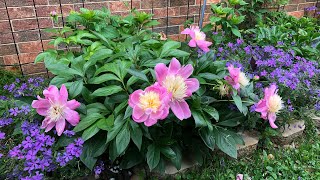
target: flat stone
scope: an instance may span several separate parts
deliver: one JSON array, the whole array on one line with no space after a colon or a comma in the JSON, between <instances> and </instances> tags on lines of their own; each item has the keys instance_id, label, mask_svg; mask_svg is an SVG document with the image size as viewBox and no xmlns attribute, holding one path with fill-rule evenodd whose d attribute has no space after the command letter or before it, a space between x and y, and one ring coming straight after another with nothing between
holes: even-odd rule
<instances>
[{"instance_id":1,"label":"flat stone","mask_svg":"<svg viewBox=\"0 0 320 180\"><path fill-rule=\"evenodd\" d=\"M259 141L258 134L255 132L244 132L240 134L242 137L245 143L244 145L240 145L240 144L237 145L238 157L242 157L253 153L256 149Z\"/></svg>"},{"instance_id":2,"label":"flat stone","mask_svg":"<svg viewBox=\"0 0 320 180\"><path fill-rule=\"evenodd\" d=\"M314 122L316 127L319 128L320 128L320 117L315 116L311 118L315 121Z\"/></svg>"},{"instance_id":3,"label":"flat stone","mask_svg":"<svg viewBox=\"0 0 320 180\"><path fill-rule=\"evenodd\" d=\"M279 130L281 133L280 137L275 138L274 137L273 142L279 145L285 145L290 144L300 136L302 135L305 128L305 124L303 120L299 120L301 121L295 121L290 124L286 124L285 127L280 128Z\"/></svg>"},{"instance_id":4,"label":"flat stone","mask_svg":"<svg viewBox=\"0 0 320 180\"><path fill-rule=\"evenodd\" d=\"M171 163L169 161L166 165L165 170L165 174L170 175L174 175L178 173L182 173L186 171L191 168L195 167L197 165L195 161L188 159L183 159L181 165L181 169L179 170L177 170L175 166Z\"/></svg>"}]
</instances>

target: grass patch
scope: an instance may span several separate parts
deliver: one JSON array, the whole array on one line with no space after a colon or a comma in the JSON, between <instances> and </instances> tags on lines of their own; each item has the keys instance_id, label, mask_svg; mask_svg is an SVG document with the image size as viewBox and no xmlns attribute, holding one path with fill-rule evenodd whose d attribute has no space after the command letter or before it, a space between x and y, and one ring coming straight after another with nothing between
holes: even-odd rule
<instances>
[{"instance_id":1,"label":"grass patch","mask_svg":"<svg viewBox=\"0 0 320 180\"><path fill-rule=\"evenodd\" d=\"M306 140L297 147L285 148L275 148L271 150L258 150L251 156L236 160L226 159L217 157L205 168L198 169L182 175L178 178L185 179L235 179L237 174L244 174L245 178L244 179L266 179L320 179L320 141L319 137L315 137L314 139Z\"/></svg>"},{"instance_id":2,"label":"grass patch","mask_svg":"<svg viewBox=\"0 0 320 180\"><path fill-rule=\"evenodd\" d=\"M5 92L3 90L4 85L6 85L6 84L14 82L16 78L21 78L21 75L16 72L9 71L5 70L2 68L0 68L0 93L2 96Z\"/></svg>"}]
</instances>

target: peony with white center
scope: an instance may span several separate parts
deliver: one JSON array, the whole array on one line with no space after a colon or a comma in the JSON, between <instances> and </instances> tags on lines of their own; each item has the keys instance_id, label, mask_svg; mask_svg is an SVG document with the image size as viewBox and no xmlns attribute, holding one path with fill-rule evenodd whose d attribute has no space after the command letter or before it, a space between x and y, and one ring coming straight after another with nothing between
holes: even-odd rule
<instances>
[{"instance_id":1,"label":"peony with white center","mask_svg":"<svg viewBox=\"0 0 320 180\"><path fill-rule=\"evenodd\" d=\"M156 112L161 105L161 102L159 94L155 92L151 91L145 93L140 95L139 102L139 104L140 108L146 111L150 110L150 114L152 112Z\"/></svg>"},{"instance_id":2,"label":"peony with white center","mask_svg":"<svg viewBox=\"0 0 320 180\"><path fill-rule=\"evenodd\" d=\"M179 100L177 101L183 100L186 96L187 98L186 90L187 92L187 86L185 82L184 78L179 75L168 75L163 82L163 86L167 89L168 92L172 93L172 99L175 100Z\"/></svg>"},{"instance_id":3,"label":"peony with white center","mask_svg":"<svg viewBox=\"0 0 320 180\"><path fill-rule=\"evenodd\" d=\"M239 77L239 81L238 81L241 85L245 87L246 86L249 84L249 80L246 76L244 72L240 72Z\"/></svg>"},{"instance_id":4,"label":"peony with white center","mask_svg":"<svg viewBox=\"0 0 320 180\"><path fill-rule=\"evenodd\" d=\"M278 113L283 107L283 103L282 99L279 95L275 94L275 95L270 96L267 104L269 112Z\"/></svg>"}]
</instances>

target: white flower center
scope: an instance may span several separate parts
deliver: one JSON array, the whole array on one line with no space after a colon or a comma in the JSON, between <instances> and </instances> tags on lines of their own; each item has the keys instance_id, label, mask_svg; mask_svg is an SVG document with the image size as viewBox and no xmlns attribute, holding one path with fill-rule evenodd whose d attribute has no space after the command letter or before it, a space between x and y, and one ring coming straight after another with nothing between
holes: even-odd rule
<instances>
[{"instance_id":1,"label":"white flower center","mask_svg":"<svg viewBox=\"0 0 320 180\"><path fill-rule=\"evenodd\" d=\"M147 92L140 96L139 100L140 104L140 106L143 110L150 109L154 112L158 110L158 109L161 105L160 97L159 94L152 91L148 91L150 92Z\"/></svg>"},{"instance_id":2,"label":"white flower center","mask_svg":"<svg viewBox=\"0 0 320 180\"><path fill-rule=\"evenodd\" d=\"M276 113L280 111L283 107L283 103L281 97L278 95L277 94L270 96L270 97L267 105L269 109L269 112L273 112Z\"/></svg>"},{"instance_id":3,"label":"white flower center","mask_svg":"<svg viewBox=\"0 0 320 180\"><path fill-rule=\"evenodd\" d=\"M246 73L240 72L239 77L239 83L243 86L245 87L246 86L249 84L249 81L245 74Z\"/></svg>"},{"instance_id":4,"label":"white flower center","mask_svg":"<svg viewBox=\"0 0 320 180\"><path fill-rule=\"evenodd\" d=\"M195 40L205 40L205 34L203 32L199 31L194 31L195 33Z\"/></svg>"},{"instance_id":5,"label":"white flower center","mask_svg":"<svg viewBox=\"0 0 320 180\"><path fill-rule=\"evenodd\" d=\"M187 95L186 96L187 87L185 81L181 76L177 75L168 75L163 82L163 86L167 89L167 91L172 93L172 98L175 100L180 100L184 99Z\"/></svg>"},{"instance_id":6,"label":"white flower center","mask_svg":"<svg viewBox=\"0 0 320 180\"><path fill-rule=\"evenodd\" d=\"M48 114L51 120L55 122L57 122L62 116L63 118L64 113L63 108L64 110L64 106L57 104L55 104L51 106L48 110Z\"/></svg>"}]
</instances>

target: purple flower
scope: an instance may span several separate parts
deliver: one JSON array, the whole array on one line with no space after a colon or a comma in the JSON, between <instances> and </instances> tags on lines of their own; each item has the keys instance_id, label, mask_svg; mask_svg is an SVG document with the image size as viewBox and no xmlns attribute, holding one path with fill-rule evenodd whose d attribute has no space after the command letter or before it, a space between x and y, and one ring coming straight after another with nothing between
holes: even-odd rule
<instances>
[{"instance_id":1,"label":"purple flower","mask_svg":"<svg viewBox=\"0 0 320 180\"><path fill-rule=\"evenodd\" d=\"M320 111L320 102L319 102L315 104L315 107L314 105L315 110Z\"/></svg>"},{"instance_id":2,"label":"purple flower","mask_svg":"<svg viewBox=\"0 0 320 180\"><path fill-rule=\"evenodd\" d=\"M5 139L5 133L0 131L0 140Z\"/></svg>"},{"instance_id":3,"label":"purple flower","mask_svg":"<svg viewBox=\"0 0 320 180\"><path fill-rule=\"evenodd\" d=\"M0 152L0 158L4 157L3 156L2 152L1 154Z\"/></svg>"},{"instance_id":4,"label":"purple flower","mask_svg":"<svg viewBox=\"0 0 320 180\"><path fill-rule=\"evenodd\" d=\"M317 7L316 6L312 6L304 9L307 11L312 11L317 10Z\"/></svg>"},{"instance_id":5,"label":"purple flower","mask_svg":"<svg viewBox=\"0 0 320 180\"><path fill-rule=\"evenodd\" d=\"M17 107L9 109L9 112L11 116L17 116L20 112L18 108L19 107Z\"/></svg>"},{"instance_id":6,"label":"purple flower","mask_svg":"<svg viewBox=\"0 0 320 180\"><path fill-rule=\"evenodd\" d=\"M75 132L70 130L66 130L62 133L68 137L71 137L75 135Z\"/></svg>"},{"instance_id":7,"label":"purple flower","mask_svg":"<svg viewBox=\"0 0 320 180\"><path fill-rule=\"evenodd\" d=\"M100 162L94 169L95 175L98 176L99 176L104 169L105 169L104 164L101 160Z\"/></svg>"}]
</instances>

